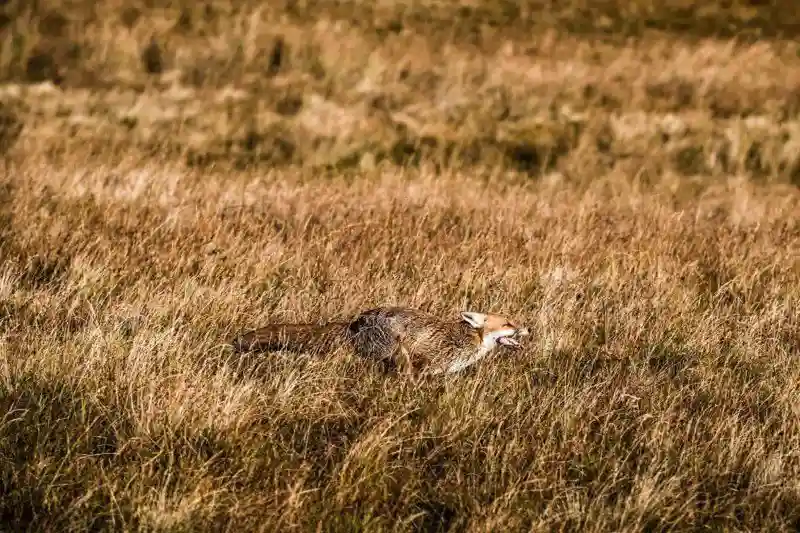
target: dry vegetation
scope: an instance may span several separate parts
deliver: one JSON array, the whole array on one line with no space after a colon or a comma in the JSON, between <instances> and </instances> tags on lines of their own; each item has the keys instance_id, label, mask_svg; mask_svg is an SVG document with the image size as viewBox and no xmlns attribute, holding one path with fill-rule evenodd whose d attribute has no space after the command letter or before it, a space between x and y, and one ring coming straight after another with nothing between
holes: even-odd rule
<instances>
[{"instance_id":1,"label":"dry vegetation","mask_svg":"<svg viewBox=\"0 0 800 533\"><path fill-rule=\"evenodd\" d=\"M795 530L800 526L800 117L798 11L790 2L565 2L464 0L275 2L101 1L9 1L0 10L0 321L0 530L282 531L534 531ZM492 357L459 377L413 384L342 353L319 359L278 355L234 359L222 344L235 331L273 320L342 319L366 307L394 302L449 315L466 308L511 314L532 328L532 340L523 352Z\"/></svg>"}]
</instances>

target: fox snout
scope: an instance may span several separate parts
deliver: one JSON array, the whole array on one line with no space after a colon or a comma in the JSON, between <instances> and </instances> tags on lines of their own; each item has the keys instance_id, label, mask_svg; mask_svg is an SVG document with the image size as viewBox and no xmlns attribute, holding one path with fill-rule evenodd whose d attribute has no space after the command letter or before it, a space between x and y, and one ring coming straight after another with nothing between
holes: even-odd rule
<instances>
[{"instance_id":1,"label":"fox snout","mask_svg":"<svg viewBox=\"0 0 800 533\"><path fill-rule=\"evenodd\" d=\"M513 334L502 337L496 340L498 343L509 348L518 348L523 345L517 340L528 335L528 328L518 328Z\"/></svg>"},{"instance_id":2,"label":"fox snout","mask_svg":"<svg viewBox=\"0 0 800 533\"><path fill-rule=\"evenodd\" d=\"M504 346L512 348L519 348L521 344L518 339L529 335L529 330L525 327L516 328L516 330L512 335L500 337L497 342Z\"/></svg>"}]
</instances>

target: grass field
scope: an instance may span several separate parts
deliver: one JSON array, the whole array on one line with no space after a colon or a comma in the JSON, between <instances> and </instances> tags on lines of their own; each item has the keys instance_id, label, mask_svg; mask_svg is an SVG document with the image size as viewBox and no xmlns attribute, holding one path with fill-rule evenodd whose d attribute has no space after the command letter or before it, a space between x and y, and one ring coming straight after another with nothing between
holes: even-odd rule
<instances>
[{"instance_id":1,"label":"grass field","mask_svg":"<svg viewBox=\"0 0 800 533\"><path fill-rule=\"evenodd\" d=\"M54 1L11 1L0 6L0 525L1 531L795 531L800 525L800 56L797 9L789 2L582 2L458 0L304 2ZM322 358L276 354L234 359L222 344L237 331L274 321L343 320L366 307L405 304L446 316L468 309L507 314L526 324L533 333L523 351L497 353L462 375L413 383L341 352Z\"/></svg>"}]
</instances>

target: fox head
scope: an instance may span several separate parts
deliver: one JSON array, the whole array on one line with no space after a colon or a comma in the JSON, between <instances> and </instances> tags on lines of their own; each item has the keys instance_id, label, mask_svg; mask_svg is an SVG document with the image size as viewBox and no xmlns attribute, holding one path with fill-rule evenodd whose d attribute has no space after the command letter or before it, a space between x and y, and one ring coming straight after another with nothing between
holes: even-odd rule
<instances>
[{"instance_id":1,"label":"fox head","mask_svg":"<svg viewBox=\"0 0 800 533\"><path fill-rule=\"evenodd\" d=\"M520 348L519 338L530 335L528 328L519 326L507 317L491 314L487 314L476 312L467 311L461 313L462 319L473 328L476 329L482 338L482 343L487 347L491 349L497 346L497 344L510 348Z\"/></svg>"}]
</instances>

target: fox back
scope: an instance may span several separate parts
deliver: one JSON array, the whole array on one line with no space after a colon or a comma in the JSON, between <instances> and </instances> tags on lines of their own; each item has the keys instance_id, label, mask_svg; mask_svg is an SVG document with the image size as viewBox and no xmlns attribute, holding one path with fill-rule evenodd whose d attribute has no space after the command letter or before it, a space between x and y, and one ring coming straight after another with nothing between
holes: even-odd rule
<instances>
[{"instance_id":1,"label":"fox back","mask_svg":"<svg viewBox=\"0 0 800 533\"><path fill-rule=\"evenodd\" d=\"M364 311L349 326L350 335L356 352L361 356L381 360L393 359L400 345L413 359L429 361L436 358L445 357L453 352L476 349L481 343L480 335L466 323L456 320L444 321L427 313L414 309L402 307L382 307Z\"/></svg>"}]
</instances>

